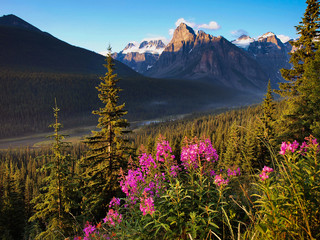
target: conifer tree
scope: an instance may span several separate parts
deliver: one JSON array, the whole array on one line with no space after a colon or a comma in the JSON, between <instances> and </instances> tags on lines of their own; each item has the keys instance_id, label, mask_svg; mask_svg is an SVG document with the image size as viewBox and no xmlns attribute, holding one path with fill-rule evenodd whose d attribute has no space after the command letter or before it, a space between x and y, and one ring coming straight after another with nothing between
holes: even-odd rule
<instances>
[{"instance_id":1,"label":"conifer tree","mask_svg":"<svg viewBox=\"0 0 320 240\"><path fill-rule=\"evenodd\" d=\"M232 125L229 131L228 137L226 145L226 150L224 154L223 155L223 164L226 168L227 167L233 166L242 167L242 160L241 162L242 157L241 153L242 145L240 141L240 133L236 120Z\"/></svg>"},{"instance_id":2,"label":"conifer tree","mask_svg":"<svg viewBox=\"0 0 320 240\"><path fill-rule=\"evenodd\" d=\"M282 77L288 82L280 83L280 91L277 92L284 97L292 97L298 94L297 90L297 86L301 83L301 79L304 71L303 65L314 58L315 52L318 48L318 43L320 31L319 30L320 22L320 17L319 0L306 0L307 7L302 20L296 28L297 32L300 36L297 40L289 42L292 46L294 51L288 54L291 54L290 62L294 66L290 69L282 69L281 71Z\"/></svg>"},{"instance_id":3,"label":"conifer tree","mask_svg":"<svg viewBox=\"0 0 320 240\"><path fill-rule=\"evenodd\" d=\"M50 126L54 128L54 133L51 137L55 140L52 146L53 155L44 156L49 158L49 163L42 168L42 171L46 172L47 176L44 180L43 186L39 195L35 197L32 201L35 205L34 207L35 211L34 215L30 219L30 221L35 222L36 226L39 223L46 227L37 235L35 239L63 239L72 233L73 216L70 213L73 206L72 193L74 186L72 186L71 164L70 155L63 155L63 150L67 143L63 142L64 136L60 134L61 125L58 121L58 113L60 110L55 103L54 111L55 123Z\"/></svg>"},{"instance_id":4,"label":"conifer tree","mask_svg":"<svg viewBox=\"0 0 320 240\"><path fill-rule=\"evenodd\" d=\"M253 167L261 169L264 165L269 165L271 161L271 157L270 153L276 145L275 130L275 104L274 99L272 93L271 85L269 79L268 85L267 92L263 101L262 106L262 117L257 119L256 124L254 128L255 130L255 134L259 141L256 142L257 146L257 164L254 164Z\"/></svg>"},{"instance_id":5,"label":"conifer tree","mask_svg":"<svg viewBox=\"0 0 320 240\"><path fill-rule=\"evenodd\" d=\"M281 136L278 137L284 140L289 140L293 141L294 139L301 140L308 134L308 129L306 129L305 122L302 118L307 114L305 111L307 109L300 107L303 105L301 95L301 85L305 84L305 79L303 82L303 77L305 70L305 65L314 60L315 53L319 47L319 42L318 44L320 33L320 5L319 0L306 0L307 7L301 22L296 28L297 32L300 36L298 40L290 42L294 51L290 53L291 57L290 61L293 66L291 69L282 69L281 74L287 82L279 84L280 90L276 91L276 92L286 99L287 105L280 122Z\"/></svg>"},{"instance_id":6,"label":"conifer tree","mask_svg":"<svg viewBox=\"0 0 320 240\"><path fill-rule=\"evenodd\" d=\"M298 88L299 93L300 91L300 96L292 100L292 105L301 113L299 118L300 120L300 124L302 127L304 136L308 136L311 134L318 138L320 135L320 50L316 50L315 59L305 64L304 72L302 80L302 84Z\"/></svg>"},{"instance_id":7,"label":"conifer tree","mask_svg":"<svg viewBox=\"0 0 320 240\"><path fill-rule=\"evenodd\" d=\"M118 81L120 80L115 72L115 66L114 61L111 56L111 47L109 47L106 59L107 64L103 64L107 69L105 76L100 78L101 81L98 87L96 87L99 92L99 98L104 106L92 113L99 116L99 122L97 126L101 131L94 131L92 136L87 139L86 142L90 149L87 155L82 161L82 165L85 169L84 174L85 187L84 208L85 215L89 217L93 216L99 218L105 216L106 206L108 202L118 189L118 178L120 168L126 167L127 161L127 151L128 149L124 134L128 132L126 129L129 125L124 116L128 113L124 110L125 104L119 105L119 94L121 90L117 85Z\"/></svg>"}]
</instances>

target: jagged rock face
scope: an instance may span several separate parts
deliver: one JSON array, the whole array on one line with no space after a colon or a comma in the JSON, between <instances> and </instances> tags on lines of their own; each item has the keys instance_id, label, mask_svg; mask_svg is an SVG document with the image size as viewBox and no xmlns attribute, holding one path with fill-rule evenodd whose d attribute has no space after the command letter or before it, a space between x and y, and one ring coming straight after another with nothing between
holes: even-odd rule
<instances>
[{"instance_id":1,"label":"jagged rock face","mask_svg":"<svg viewBox=\"0 0 320 240\"><path fill-rule=\"evenodd\" d=\"M113 56L116 60L120 61L130 67L134 70L140 73L143 73L152 67L155 63L158 60L159 56L158 54L144 53L130 52L126 54L121 54L121 53L113 55Z\"/></svg>"},{"instance_id":2,"label":"jagged rock face","mask_svg":"<svg viewBox=\"0 0 320 240\"><path fill-rule=\"evenodd\" d=\"M193 29L182 23L174 32L173 38L162 53L159 59L155 64L153 68L149 69L145 74L153 77L170 78L199 79L207 80L218 84L243 90L246 89L256 89L265 87L266 77L261 68L251 56L231 43L223 37L214 37L200 30L196 35Z\"/></svg>"},{"instance_id":3,"label":"jagged rock face","mask_svg":"<svg viewBox=\"0 0 320 240\"><path fill-rule=\"evenodd\" d=\"M289 60L290 56L287 53L291 51L281 41L275 34L269 32L258 38L258 40L250 44L248 51L259 63L273 83L274 84L280 81L284 81L279 70L283 68L290 68Z\"/></svg>"},{"instance_id":4,"label":"jagged rock face","mask_svg":"<svg viewBox=\"0 0 320 240\"><path fill-rule=\"evenodd\" d=\"M144 73L153 66L158 59L160 54L161 54L165 47L165 44L160 40L151 40L149 41L142 41L140 44L136 43L129 43L122 51L118 53L113 55L114 58L124 63L130 67L134 70L140 73Z\"/></svg>"}]
</instances>

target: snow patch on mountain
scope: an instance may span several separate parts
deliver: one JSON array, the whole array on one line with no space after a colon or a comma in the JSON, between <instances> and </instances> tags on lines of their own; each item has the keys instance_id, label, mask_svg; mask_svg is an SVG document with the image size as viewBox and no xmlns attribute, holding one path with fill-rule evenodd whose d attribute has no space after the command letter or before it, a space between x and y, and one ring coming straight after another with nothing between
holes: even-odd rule
<instances>
[{"instance_id":1,"label":"snow patch on mountain","mask_svg":"<svg viewBox=\"0 0 320 240\"><path fill-rule=\"evenodd\" d=\"M256 40L254 40L254 39L248 36L244 35L243 35L237 39L231 42L235 45L240 48L244 49L248 49L249 45Z\"/></svg>"},{"instance_id":2,"label":"snow patch on mountain","mask_svg":"<svg viewBox=\"0 0 320 240\"><path fill-rule=\"evenodd\" d=\"M163 51L165 49L165 45L162 40L148 40L150 41L145 40L140 43L136 42L130 42L124 49L121 53L123 54L134 53L138 53L142 54L145 53L158 54L160 55Z\"/></svg>"},{"instance_id":3,"label":"snow patch on mountain","mask_svg":"<svg viewBox=\"0 0 320 240\"><path fill-rule=\"evenodd\" d=\"M269 37L275 36L275 34L271 32L268 32L264 34L263 35L258 37L257 40L259 40L257 41L262 40Z\"/></svg>"}]
</instances>

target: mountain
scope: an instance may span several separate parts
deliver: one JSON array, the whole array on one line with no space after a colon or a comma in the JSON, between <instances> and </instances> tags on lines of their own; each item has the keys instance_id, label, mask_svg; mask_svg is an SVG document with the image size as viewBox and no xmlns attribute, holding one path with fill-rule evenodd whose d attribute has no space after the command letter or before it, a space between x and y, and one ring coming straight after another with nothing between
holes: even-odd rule
<instances>
[{"instance_id":1,"label":"mountain","mask_svg":"<svg viewBox=\"0 0 320 240\"><path fill-rule=\"evenodd\" d=\"M134 70L140 73L143 73L153 66L158 59L160 54L164 51L165 45L162 40L151 40L147 41L142 41L141 43L133 42L129 43L122 51L113 55L114 58L130 67Z\"/></svg>"},{"instance_id":2,"label":"mountain","mask_svg":"<svg viewBox=\"0 0 320 240\"><path fill-rule=\"evenodd\" d=\"M239 90L246 90L255 91L264 89L267 81L267 77L259 64L246 52L240 49L230 42L221 36L215 37L204 32L200 31L196 34L192 28L182 22L175 30L172 40L166 47L153 67L144 74L151 77L168 78L198 79L208 81L217 85L229 87Z\"/></svg>"},{"instance_id":3,"label":"mountain","mask_svg":"<svg viewBox=\"0 0 320 240\"><path fill-rule=\"evenodd\" d=\"M103 65L105 58L99 54L82 48L73 46L65 42L58 39L47 33L43 32L25 21L13 15L0 17L0 69L7 69L23 71L53 72L66 73L102 74L106 71ZM128 67L120 62L116 62L116 68L119 75L124 77L137 74Z\"/></svg>"},{"instance_id":4,"label":"mountain","mask_svg":"<svg viewBox=\"0 0 320 240\"><path fill-rule=\"evenodd\" d=\"M240 48L247 50L251 43L255 41L254 39L246 35L243 35L241 36L237 39L233 41L231 41L233 44Z\"/></svg>"},{"instance_id":5,"label":"mountain","mask_svg":"<svg viewBox=\"0 0 320 240\"><path fill-rule=\"evenodd\" d=\"M92 110L98 109L101 105L96 88L100 81L98 77L106 73L106 69L102 66L105 58L101 55L82 48L73 46L57 38L34 27L18 17L12 15L0 17L0 129L0 138L10 137L39 132L50 131L47 126L53 122L52 108L56 99L60 110L60 120L63 124L65 129L98 124L96 116L92 115ZM157 79L143 76L120 62L115 60L116 70L120 78L119 87L124 90L120 92L120 103L125 101L128 121L138 121L164 117L170 115L182 114L214 108L236 106L243 104L249 104L253 101L259 101L256 96L245 94L237 90L215 85L209 82L200 82L181 79Z\"/></svg>"},{"instance_id":6,"label":"mountain","mask_svg":"<svg viewBox=\"0 0 320 240\"><path fill-rule=\"evenodd\" d=\"M5 15L1 17L0 18L0 25L3 26L8 26L17 28L22 29L34 31L43 33L42 32L42 31L34 26L30 24L22 19L12 14L8 15Z\"/></svg>"},{"instance_id":7,"label":"mountain","mask_svg":"<svg viewBox=\"0 0 320 240\"><path fill-rule=\"evenodd\" d=\"M285 68L289 69L292 66L289 63L290 56L288 54L291 50L272 32L269 32L259 37L256 41L251 43L247 49L248 53L252 55L257 61L263 69L267 74L269 79L271 79L274 85L280 81L283 81L280 71L280 69Z\"/></svg>"}]
</instances>

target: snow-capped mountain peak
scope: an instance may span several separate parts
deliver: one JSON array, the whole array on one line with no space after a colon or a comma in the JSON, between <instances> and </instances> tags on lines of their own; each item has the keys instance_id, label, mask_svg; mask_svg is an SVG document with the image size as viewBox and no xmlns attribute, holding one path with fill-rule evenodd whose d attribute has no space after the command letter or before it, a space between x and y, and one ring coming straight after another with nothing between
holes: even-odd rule
<instances>
[{"instance_id":1,"label":"snow-capped mountain peak","mask_svg":"<svg viewBox=\"0 0 320 240\"><path fill-rule=\"evenodd\" d=\"M268 32L257 38L258 42L260 40L264 40L263 39L271 37L276 36L275 34L271 32Z\"/></svg>"},{"instance_id":2,"label":"snow-capped mountain peak","mask_svg":"<svg viewBox=\"0 0 320 240\"><path fill-rule=\"evenodd\" d=\"M134 52L142 54L145 53L158 54L160 55L163 51L165 49L165 45L162 40L152 40L146 41L147 40L143 41L140 44L136 42L131 42L126 46L122 52L122 54L134 53Z\"/></svg>"},{"instance_id":3,"label":"snow-capped mountain peak","mask_svg":"<svg viewBox=\"0 0 320 240\"><path fill-rule=\"evenodd\" d=\"M235 45L240 48L244 49L248 49L249 45L256 40L254 40L254 39L246 35L243 35L241 36L237 39L231 42Z\"/></svg>"}]
</instances>

